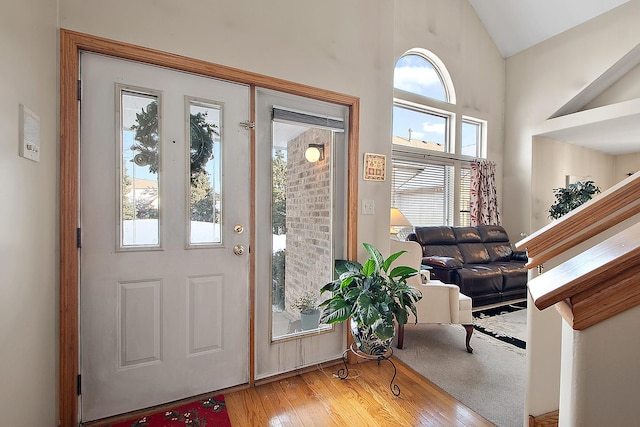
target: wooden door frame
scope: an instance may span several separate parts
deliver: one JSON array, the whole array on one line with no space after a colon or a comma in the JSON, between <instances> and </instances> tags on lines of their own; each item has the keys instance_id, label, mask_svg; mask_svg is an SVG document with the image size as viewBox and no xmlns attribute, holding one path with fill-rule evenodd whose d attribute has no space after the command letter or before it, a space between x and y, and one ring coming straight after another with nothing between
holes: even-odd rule
<instances>
[{"instance_id":1,"label":"wooden door frame","mask_svg":"<svg viewBox=\"0 0 640 427\"><path fill-rule=\"evenodd\" d=\"M79 112L78 89L80 51L92 52L164 67L250 85L251 121L255 121L255 88L260 87L342 105L349 108L347 223L347 257L354 260L357 256L358 169L359 147L359 98L267 76L240 70L174 54L67 30L60 29L60 228L59 373L59 411L60 425L64 427L74 427L78 425L79 323L79 251L78 247L79 211ZM250 384L254 384L254 349L255 259L251 256L250 263L249 291L250 299ZM255 222L255 173L254 169L255 149L255 132L251 132L251 224ZM255 229L251 226L250 239L251 247L255 247Z\"/></svg>"}]
</instances>

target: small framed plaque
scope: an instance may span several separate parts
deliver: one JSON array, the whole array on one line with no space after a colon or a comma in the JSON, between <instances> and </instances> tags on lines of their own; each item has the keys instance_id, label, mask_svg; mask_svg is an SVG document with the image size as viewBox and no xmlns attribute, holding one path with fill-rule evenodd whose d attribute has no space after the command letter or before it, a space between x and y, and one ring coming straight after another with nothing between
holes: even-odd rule
<instances>
[{"instance_id":1,"label":"small framed plaque","mask_svg":"<svg viewBox=\"0 0 640 427\"><path fill-rule=\"evenodd\" d=\"M385 155L370 153L364 153L364 175L362 179L372 181L385 181L386 177L385 173L386 169L386 157Z\"/></svg>"}]
</instances>

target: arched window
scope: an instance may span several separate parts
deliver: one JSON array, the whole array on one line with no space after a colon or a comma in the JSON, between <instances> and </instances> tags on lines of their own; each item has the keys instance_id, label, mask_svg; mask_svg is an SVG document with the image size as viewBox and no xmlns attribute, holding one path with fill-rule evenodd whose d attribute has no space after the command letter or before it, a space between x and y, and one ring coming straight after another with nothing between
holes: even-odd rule
<instances>
[{"instance_id":1,"label":"arched window","mask_svg":"<svg viewBox=\"0 0 640 427\"><path fill-rule=\"evenodd\" d=\"M439 59L429 51L422 49L415 49L408 52L397 61L394 72L394 88L422 96L449 103L455 104L455 93L451 79L446 69Z\"/></svg>"},{"instance_id":2,"label":"arched window","mask_svg":"<svg viewBox=\"0 0 640 427\"><path fill-rule=\"evenodd\" d=\"M456 94L452 79L444 63L434 54L426 49L416 48L408 51L397 60L394 71L394 89L392 155L392 206L399 208L414 226L429 225L469 225L469 162L477 157L484 157L485 149L486 121L466 116L456 104Z\"/></svg>"},{"instance_id":3,"label":"arched window","mask_svg":"<svg viewBox=\"0 0 640 427\"><path fill-rule=\"evenodd\" d=\"M397 61L394 72L393 143L442 152L455 153L454 135L455 99L455 91L449 73L440 59L430 52L424 49L412 49L406 53Z\"/></svg>"}]
</instances>

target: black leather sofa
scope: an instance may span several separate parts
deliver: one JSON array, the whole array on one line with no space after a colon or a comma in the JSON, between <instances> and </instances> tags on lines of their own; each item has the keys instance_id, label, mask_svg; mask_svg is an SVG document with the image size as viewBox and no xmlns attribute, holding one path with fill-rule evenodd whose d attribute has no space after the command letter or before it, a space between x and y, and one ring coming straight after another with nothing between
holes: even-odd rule
<instances>
[{"instance_id":1,"label":"black leather sofa","mask_svg":"<svg viewBox=\"0 0 640 427\"><path fill-rule=\"evenodd\" d=\"M458 285L462 293L472 298L472 306L477 307L526 297L527 293L527 257L525 252L515 251L504 228L500 226L486 225L473 227L460 227L438 226L417 227L406 239L418 242L422 247L423 257L422 264L431 267L431 277L444 282Z\"/></svg>"}]
</instances>

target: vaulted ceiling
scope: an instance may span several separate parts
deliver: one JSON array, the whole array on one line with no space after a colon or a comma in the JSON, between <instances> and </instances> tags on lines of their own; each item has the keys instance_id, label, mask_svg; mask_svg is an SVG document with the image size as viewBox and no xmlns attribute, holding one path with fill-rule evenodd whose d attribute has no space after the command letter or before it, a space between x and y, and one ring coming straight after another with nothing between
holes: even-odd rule
<instances>
[{"instance_id":1,"label":"vaulted ceiling","mask_svg":"<svg viewBox=\"0 0 640 427\"><path fill-rule=\"evenodd\" d=\"M633 68L640 64L640 44L606 72L558 110L538 129L538 135L615 155L637 153L640 149L640 99L620 103L591 110L583 108L590 102ZM629 1L621 0L469 0L503 57L507 58L598 16Z\"/></svg>"},{"instance_id":2,"label":"vaulted ceiling","mask_svg":"<svg viewBox=\"0 0 640 427\"><path fill-rule=\"evenodd\" d=\"M630 0L482 0L469 0L484 25L505 59L525 49L563 32L625 3Z\"/></svg>"}]
</instances>

